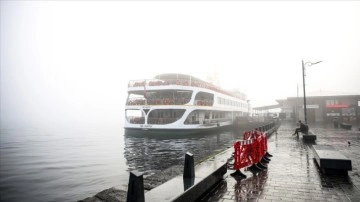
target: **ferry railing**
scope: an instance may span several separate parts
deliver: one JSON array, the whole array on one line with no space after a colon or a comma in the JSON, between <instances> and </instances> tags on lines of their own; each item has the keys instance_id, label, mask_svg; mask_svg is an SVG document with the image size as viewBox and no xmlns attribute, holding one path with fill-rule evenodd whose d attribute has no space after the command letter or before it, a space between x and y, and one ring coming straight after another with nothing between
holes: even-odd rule
<instances>
[{"instance_id":1,"label":"ferry railing","mask_svg":"<svg viewBox=\"0 0 360 202\"><path fill-rule=\"evenodd\" d=\"M145 102L145 98L137 98L135 99L130 99L127 101L127 105L145 105L146 103L149 105L183 105L189 103L190 99L191 98L178 98L172 99L168 98L158 99L154 99L148 98Z\"/></svg>"},{"instance_id":2,"label":"ferry railing","mask_svg":"<svg viewBox=\"0 0 360 202\"><path fill-rule=\"evenodd\" d=\"M205 99L203 100L195 100L195 105L200 106L212 106L214 102L212 101L214 100Z\"/></svg>"},{"instance_id":3,"label":"ferry railing","mask_svg":"<svg viewBox=\"0 0 360 202\"><path fill-rule=\"evenodd\" d=\"M128 86L129 87L138 87L145 86L146 85L146 81L144 80L131 80L133 81L129 81Z\"/></svg>"},{"instance_id":4,"label":"ferry railing","mask_svg":"<svg viewBox=\"0 0 360 202\"><path fill-rule=\"evenodd\" d=\"M168 124L176 122L179 118L148 118L148 124L160 125L164 124Z\"/></svg>"},{"instance_id":5,"label":"ferry railing","mask_svg":"<svg viewBox=\"0 0 360 202\"><path fill-rule=\"evenodd\" d=\"M127 120L132 124L144 124L145 122L145 117L138 117L130 116L132 117L127 117Z\"/></svg>"},{"instance_id":6,"label":"ferry railing","mask_svg":"<svg viewBox=\"0 0 360 202\"><path fill-rule=\"evenodd\" d=\"M199 87L209 89L218 92L234 97L244 100L245 98L242 93L240 96L236 95L233 95L233 94L214 85L206 82L197 81L193 81L189 79L168 79L158 80L155 79L151 80L135 80L129 81L128 86L129 87L144 87L155 86L172 85L191 86L195 87Z\"/></svg>"},{"instance_id":7,"label":"ferry railing","mask_svg":"<svg viewBox=\"0 0 360 202\"><path fill-rule=\"evenodd\" d=\"M128 99L126 104L129 105L145 105L146 103L146 102L145 98L130 98L132 99Z\"/></svg>"},{"instance_id":8,"label":"ferry railing","mask_svg":"<svg viewBox=\"0 0 360 202\"><path fill-rule=\"evenodd\" d=\"M211 119L197 118L193 120L188 120L184 123L186 124L190 124L188 125L195 124L205 124L203 125L210 124L216 124L218 123L229 122L233 120L230 118L225 118Z\"/></svg>"}]
</instances>

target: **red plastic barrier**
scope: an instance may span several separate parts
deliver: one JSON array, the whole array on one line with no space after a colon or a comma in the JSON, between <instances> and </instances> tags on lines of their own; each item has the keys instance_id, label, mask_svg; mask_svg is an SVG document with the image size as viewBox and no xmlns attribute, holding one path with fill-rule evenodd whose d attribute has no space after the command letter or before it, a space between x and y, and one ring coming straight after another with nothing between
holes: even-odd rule
<instances>
[{"instance_id":1,"label":"red plastic barrier","mask_svg":"<svg viewBox=\"0 0 360 202\"><path fill-rule=\"evenodd\" d=\"M268 149L267 144L267 135L268 134L264 133L265 141L264 142L264 146L265 144L264 149L265 151L264 152L266 153Z\"/></svg>"},{"instance_id":2,"label":"red plastic barrier","mask_svg":"<svg viewBox=\"0 0 360 202\"><path fill-rule=\"evenodd\" d=\"M249 166L253 164L249 155L249 151L251 150L251 145L252 147L253 140L247 140L243 141L236 141L234 144L235 153L234 154L234 167L233 165L234 170L237 170L244 167Z\"/></svg>"},{"instance_id":3,"label":"red plastic barrier","mask_svg":"<svg viewBox=\"0 0 360 202\"><path fill-rule=\"evenodd\" d=\"M258 162L259 162L265 153L264 151L264 147L265 139L263 135L261 135L257 137L258 143L258 155L259 157Z\"/></svg>"},{"instance_id":4,"label":"red plastic barrier","mask_svg":"<svg viewBox=\"0 0 360 202\"><path fill-rule=\"evenodd\" d=\"M251 132L249 131L244 131L243 134L243 140L246 140L251 139Z\"/></svg>"},{"instance_id":5,"label":"red plastic barrier","mask_svg":"<svg viewBox=\"0 0 360 202\"><path fill-rule=\"evenodd\" d=\"M233 169L236 170L258 163L263 157L267 151L267 142L266 133L264 133L260 131L255 130L253 131L244 131L243 136L244 140L236 141L234 144L234 164Z\"/></svg>"},{"instance_id":6,"label":"red plastic barrier","mask_svg":"<svg viewBox=\"0 0 360 202\"><path fill-rule=\"evenodd\" d=\"M260 157L260 152L259 154L260 148L259 150L260 144L260 138L254 138L254 140L252 146L251 155L250 153L253 163L257 163L259 162L261 158Z\"/></svg>"}]
</instances>

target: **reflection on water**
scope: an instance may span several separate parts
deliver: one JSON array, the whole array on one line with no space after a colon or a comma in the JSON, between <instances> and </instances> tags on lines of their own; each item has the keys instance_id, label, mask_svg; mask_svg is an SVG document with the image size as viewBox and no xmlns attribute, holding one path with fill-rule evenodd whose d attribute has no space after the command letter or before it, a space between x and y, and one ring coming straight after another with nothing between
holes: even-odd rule
<instances>
[{"instance_id":1,"label":"reflection on water","mask_svg":"<svg viewBox=\"0 0 360 202\"><path fill-rule=\"evenodd\" d=\"M241 138L242 131L240 130L235 131L231 130L218 132L208 134L200 134L187 136L179 135L174 136L154 135L149 136L143 135L125 135L125 152L124 154L127 161L129 171L136 170L143 172L146 175L150 175L156 172L170 167L174 165L183 165L185 153L188 152L193 153L195 162L201 161L208 156L216 153L232 146L233 140Z\"/></svg>"},{"instance_id":2,"label":"reflection on water","mask_svg":"<svg viewBox=\"0 0 360 202\"><path fill-rule=\"evenodd\" d=\"M183 165L185 153L190 152L194 154L195 162L202 160L206 157L232 146L233 140L241 137L242 129L206 134L186 136L143 136L139 135L133 136L124 135L124 129L119 125L96 125L90 125L21 127L12 128L2 126L0 140L0 191L1 201L76 201L92 196L103 190L114 186L126 190L128 182L129 171L136 170L144 172L145 176L170 167L174 165Z\"/></svg>"},{"instance_id":3,"label":"reflection on water","mask_svg":"<svg viewBox=\"0 0 360 202\"><path fill-rule=\"evenodd\" d=\"M261 193L263 189L267 179L268 175L267 170L265 170L258 173L257 174L242 180L236 179L236 183L234 187L235 189L234 188L235 201L246 201L250 198L254 198L258 197Z\"/></svg>"},{"instance_id":4,"label":"reflection on water","mask_svg":"<svg viewBox=\"0 0 360 202\"><path fill-rule=\"evenodd\" d=\"M104 189L121 184L122 182L127 183L128 174L126 171L126 165L123 156L123 147L122 128L117 126L109 128L103 127L82 127L78 125L73 127L57 127L53 126L49 127L44 126L38 127L23 127L9 128L1 127L0 148L0 195L1 201L75 201L91 196Z\"/></svg>"},{"instance_id":5,"label":"reflection on water","mask_svg":"<svg viewBox=\"0 0 360 202\"><path fill-rule=\"evenodd\" d=\"M198 201L222 201L223 198L228 199L231 195L235 195L230 199L233 201L258 201L256 200L263 191L268 178L268 173L267 169L257 173L251 173L250 171L246 171L247 178L236 177L232 177L228 176L229 177L222 181L210 192Z\"/></svg>"}]
</instances>

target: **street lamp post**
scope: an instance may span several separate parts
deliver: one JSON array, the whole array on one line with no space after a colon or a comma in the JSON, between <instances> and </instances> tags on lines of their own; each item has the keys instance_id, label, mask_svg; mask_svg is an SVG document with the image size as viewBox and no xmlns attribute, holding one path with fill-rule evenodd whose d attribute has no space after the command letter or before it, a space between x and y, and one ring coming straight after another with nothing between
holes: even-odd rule
<instances>
[{"instance_id":1,"label":"street lamp post","mask_svg":"<svg viewBox=\"0 0 360 202\"><path fill-rule=\"evenodd\" d=\"M310 67L311 66L319 63L323 61L319 61L314 63L310 62L306 62L304 63L303 59L302 61L302 68L303 82L303 86L304 102L304 116L305 124L307 124L307 116L306 101L306 97L305 82L305 66L308 65Z\"/></svg>"},{"instance_id":2,"label":"street lamp post","mask_svg":"<svg viewBox=\"0 0 360 202\"><path fill-rule=\"evenodd\" d=\"M250 104L250 100L247 100L248 113L248 117L250 117L250 107L251 109Z\"/></svg>"}]
</instances>

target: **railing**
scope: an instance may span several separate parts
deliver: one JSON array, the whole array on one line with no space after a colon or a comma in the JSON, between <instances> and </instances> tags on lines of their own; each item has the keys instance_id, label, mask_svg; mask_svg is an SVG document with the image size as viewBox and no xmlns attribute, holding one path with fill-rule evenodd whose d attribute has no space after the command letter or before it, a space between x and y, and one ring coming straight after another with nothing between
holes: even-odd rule
<instances>
[{"instance_id":1,"label":"railing","mask_svg":"<svg viewBox=\"0 0 360 202\"><path fill-rule=\"evenodd\" d=\"M195 80L177 79L169 79L159 80L153 79L155 80L143 80L131 81L128 83L128 87L143 87L145 88L149 86L163 86L172 85L189 86L205 88L211 90L221 93L243 100L246 100L245 95L234 95L234 94L222 89L221 88L209 83Z\"/></svg>"},{"instance_id":2,"label":"railing","mask_svg":"<svg viewBox=\"0 0 360 202\"><path fill-rule=\"evenodd\" d=\"M146 100L143 98L137 98L135 99L128 99L127 103L125 104L130 105L144 105L146 104Z\"/></svg>"},{"instance_id":3,"label":"railing","mask_svg":"<svg viewBox=\"0 0 360 202\"><path fill-rule=\"evenodd\" d=\"M158 125L164 124L168 124L173 123L179 119L177 118L148 118L148 124L155 124L153 125L160 124Z\"/></svg>"},{"instance_id":4,"label":"railing","mask_svg":"<svg viewBox=\"0 0 360 202\"><path fill-rule=\"evenodd\" d=\"M205 99L207 100L195 100L195 105L202 106L212 106L214 102L215 101L211 100Z\"/></svg>"},{"instance_id":5,"label":"railing","mask_svg":"<svg viewBox=\"0 0 360 202\"><path fill-rule=\"evenodd\" d=\"M233 120L230 118L219 118L217 119L205 119L203 120L203 124L215 123L219 123L231 121Z\"/></svg>"},{"instance_id":6,"label":"railing","mask_svg":"<svg viewBox=\"0 0 360 202\"><path fill-rule=\"evenodd\" d=\"M195 118L197 119L189 120L191 119L186 120L184 124L190 125L193 124L204 124L202 125L213 124L221 123L231 121L233 120L230 118L225 118L211 119Z\"/></svg>"},{"instance_id":7,"label":"railing","mask_svg":"<svg viewBox=\"0 0 360 202\"><path fill-rule=\"evenodd\" d=\"M127 120L132 124L144 124L145 122L145 118L143 117L127 117Z\"/></svg>"},{"instance_id":8,"label":"railing","mask_svg":"<svg viewBox=\"0 0 360 202\"><path fill-rule=\"evenodd\" d=\"M177 98L173 99L169 98L157 99L153 99L149 98L145 100L145 98L135 98L137 99L132 98L134 99L130 99L127 101L127 105L145 105L146 103L149 105L182 105L186 104L190 102L190 98ZM200 106L212 106L214 102L213 100L195 100L195 105Z\"/></svg>"},{"instance_id":9,"label":"railing","mask_svg":"<svg viewBox=\"0 0 360 202\"><path fill-rule=\"evenodd\" d=\"M129 99L126 104L129 105L145 105L146 103L149 105L183 105L189 103L190 99L188 98L178 98L172 99L168 98L158 99L153 99L149 98L145 100L145 98L137 98L135 99Z\"/></svg>"}]
</instances>

